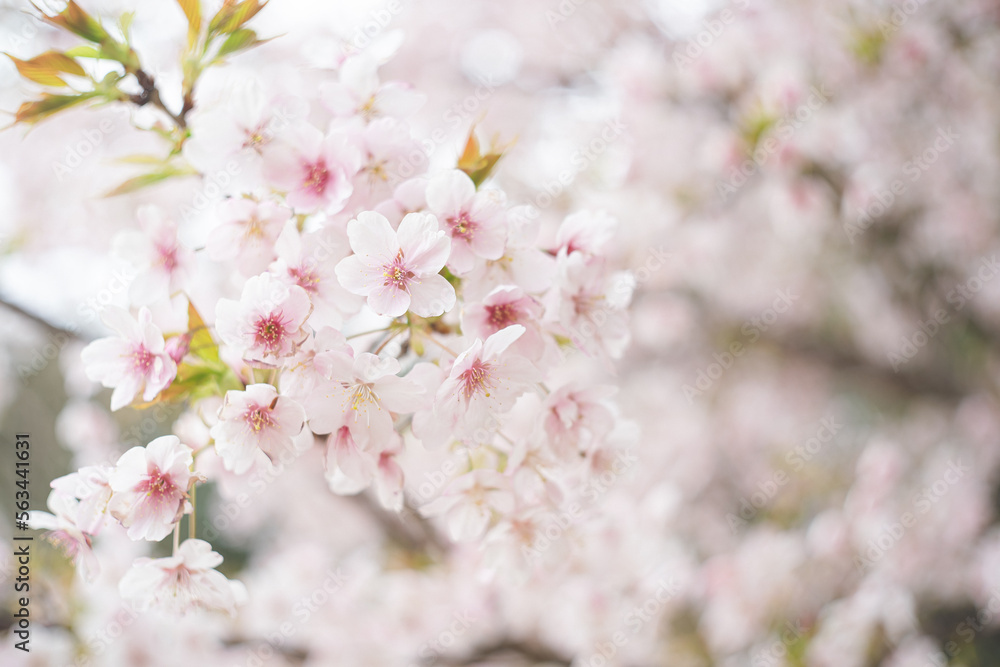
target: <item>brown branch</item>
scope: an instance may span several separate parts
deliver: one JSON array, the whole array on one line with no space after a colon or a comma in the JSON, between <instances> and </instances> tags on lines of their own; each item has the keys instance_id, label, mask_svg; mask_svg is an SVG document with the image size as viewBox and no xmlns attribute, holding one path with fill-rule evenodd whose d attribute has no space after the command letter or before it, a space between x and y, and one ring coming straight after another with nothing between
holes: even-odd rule
<instances>
[{"instance_id":1,"label":"brown branch","mask_svg":"<svg viewBox=\"0 0 1000 667\"><path fill-rule=\"evenodd\" d=\"M36 314L26 310L20 306L0 297L0 305L12 312L44 328L51 334L61 334L73 338L80 338L79 333L76 331L64 328L57 325Z\"/></svg>"},{"instance_id":2,"label":"brown branch","mask_svg":"<svg viewBox=\"0 0 1000 667\"><path fill-rule=\"evenodd\" d=\"M142 69L138 69L134 74L138 83L142 88L142 92L129 97L130 101L141 107L147 104L152 104L168 115L181 131L186 129L186 115L193 107L193 101L190 95L185 96L184 105L179 115L175 114L166 107L161 98L153 77Z\"/></svg>"},{"instance_id":3,"label":"brown branch","mask_svg":"<svg viewBox=\"0 0 1000 667\"><path fill-rule=\"evenodd\" d=\"M549 647L533 641L523 641L510 638L503 638L492 643L478 647L466 656L454 657L438 656L435 664L448 665L456 667L476 665L484 661L507 657L513 659L520 658L532 665L541 663L568 666L572 665L572 659L561 654Z\"/></svg>"}]
</instances>

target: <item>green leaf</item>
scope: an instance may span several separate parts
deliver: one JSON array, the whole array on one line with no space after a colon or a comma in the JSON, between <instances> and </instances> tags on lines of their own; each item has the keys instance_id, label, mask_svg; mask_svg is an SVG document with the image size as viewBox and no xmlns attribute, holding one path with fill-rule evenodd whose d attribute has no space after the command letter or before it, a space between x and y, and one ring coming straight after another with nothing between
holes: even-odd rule
<instances>
[{"instance_id":1,"label":"green leaf","mask_svg":"<svg viewBox=\"0 0 1000 667\"><path fill-rule=\"evenodd\" d=\"M49 51L28 60L22 60L10 55L6 54L15 64L20 74L28 79L44 85L57 86L66 86L65 81L56 73L66 73L78 76L86 76L85 71L77 62L63 53Z\"/></svg>"},{"instance_id":2,"label":"green leaf","mask_svg":"<svg viewBox=\"0 0 1000 667\"><path fill-rule=\"evenodd\" d=\"M142 407L163 402L174 402L184 400L197 400L212 396L221 396L230 390L241 390L245 388L230 367L221 360L218 346L194 305L189 302L188 311L188 332L184 335L188 337L189 350L178 366L177 376L173 383L159 394L153 402L137 406Z\"/></svg>"},{"instance_id":3,"label":"green leaf","mask_svg":"<svg viewBox=\"0 0 1000 667\"><path fill-rule=\"evenodd\" d=\"M168 165L158 170L129 179L104 195L104 197L111 197L129 193L151 186L173 177L191 175L197 173L189 168L184 168Z\"/></svg>"},{"instance_id":4,"label":"green leaf","mask_svg":"<svg viewBox=\"0 0 1000 667\"><path fill-rule=\"evenodd\" d=\"M232 32L219 49L216 58L221 58L226 55L242 50L250 48L262 43L267 40L258 40L255 31L248 29L239 29Z\"/></svg>"},{"instance_id":5,"label":"green leaf","mask_svg":"<svg viewBox=\"0 0 1000 667\"><path fill-rule=\"evenodd\" d=\"M70 57L81 57L99 59L104 57L100 51L92 46L88 45L82 45L71 48L64 53Z\"/></svg>"},{"instance_id":6,"label":"green leaf","mask_svg":"<svg viewBox=\"0 0 1000 667\"><path fill-rule=\"evenodd\" d=\"M99 43L104 43L112 40L111 36L106 32L99 22L77 5L73 0L69 0L67 8L52 17L42 13L43 20L71 32L92 42ZM36 9L42 10L36 6Z\"/></svg>"},{"instance_id":7,"label":"green leaf","mask_svg":"<svg viewBox=\"0 0 1000 667\"><path fill-rule=\"evenodd\" d=\"M132 155L128 155L117 158L116 161L128 164L157 165L162 165L164 162L164 158L160 156L139 154Z\"/></svg>"},{"instance_id":8,"label":"green leaf","mask_svg":"<svg viewBox=\"0 0 1000 667\"><path fill-rule=\"evenodd\" d=\"M188 44L192 50L198 42L201 30L202 21L200 0L176 0L187 18L189 27L188 32Z\"/></svg>"},{"instance_id":9,"label":"green leaf","mask_svg":"<svg viewBox=\"0 0 1000 667\"><path fill-rule=\"evenodd\" d=\"M130 29L135 17L135 12L125 12L120 16L119 22L123 36L126 38L126 42L130 41L129 34Z\"/></svg>"},{"instance_id":10,"label":"green leaf","mask_svg":"<svg viewBox=\"0 0 1000 667\"><path fill-rule=\"evenodd\" d=\"M500 146L496 137L492 140L491 145L487 152L483 153L475 133L475 125L470 130L470 134L463 152L456 167L466 173L478 188L489 176L504 153L512 146L513 142L505 146Z\"/></svg>"},{"instance_id":11,"label":"green leaf","mask_svg":"<svg viewBox=\"0 0 1000 667\"><path fill-rule=\"evenodd\" d=\"M15 119L15 123L36 123L58 112L98 96L96 92L88 92L77 95L45 95L40 100L22 103L17 112Z\"/></svg>"},{"instance_id":12,"label":"green leaf","mask_svg":"<svg viewBox=\"0 0 1000 667\"><path fill-rule=\"evenodd\" d=\"M268 3L255 0L245 0L241 2L234 2L227 0L211 20L209 26L209 35L230 33L239 28L259 12Z\"/></svg>"}]
</instances>

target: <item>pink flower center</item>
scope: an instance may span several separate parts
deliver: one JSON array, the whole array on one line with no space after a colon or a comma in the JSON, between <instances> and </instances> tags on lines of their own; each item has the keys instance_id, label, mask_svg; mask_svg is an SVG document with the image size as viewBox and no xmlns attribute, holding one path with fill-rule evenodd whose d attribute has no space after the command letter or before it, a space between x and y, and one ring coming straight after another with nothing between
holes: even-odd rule
<instances>
[{"instance_id":1,"label":"pink flower center","mask_svg":"<svg viewBox=\"0 0 1000 667\"><path fill-rule=\"evenodd\" d=\"M306 173L302 183L302 188L316 194L322 194L325 190L330 177L330 174L326 167L325 163L322 159L316 162L306 165Z\"/></svg>"},{"instance_id":2,"label":"pink flower center","mask_svg":"<svg viewBox=\"0 0 1000 667\"><path fill-rule=\"evenodd\" d=\"M55 530L46 534L45 539L51 544L62 551L68 558L75 558L78 554L83 544L64 530ZM84 534L83 536L88 548L90 545L90 537Z\"/></svg>"},{"instance_id":3,"label":"pink flower center","mask_svg":"<svg viewBox=\"0 0 1000 667\"><path fill-rule=\"evenodd\" d=\"M309 293L316 293L318 290L318 284L320 280L312 269L302 267L297 268L289 268L289 275L295 280L297 284Z\"/></svg>"},{"instance_id":4,"label":"pink flower center","mask_svg":"<svg viewBox=\"0 0 1000 667\"><path fill-rule=\"evenodd\" d=\"M490 397L490 390L495 386L494 381L493 373L495 366L478 359L473 362L472 366L463 372L459 377L461 389L463 394L466 399L470 399L478 393L482 392L487 398Z\"/></svg>"},{"instance_id":5,"label":"pink flower center","mask_svg":"<svg viewBox=\"0 0 1000 667\"><path fill-rule=\"evenodd\" d=\"M265 428L269 428L275 425L275 420L271 417L269 408L256 406L245 413L245 419L254 432L259 432Z\"/></svg>"},{"instance_id":6,"label":"pink flower center","mask_svg":"<svg viewBox=\"0 0 1000 667\"><path fill-rule=\"evenodd\" d=\"M456 217L451 217L446 220L452 226L450 231L453 238L459 238L466 241L470 241L478 227L477 223L469 218L468 214L463 211Z\"/></svg>"},{"instance_id":7,"label":"pink flower center","mask_svg":"<svg viewBox=\"0 0 1000 667\"><path fill-rule=\"evenodd\" d=\"M267 351L272 352L281 348L285 337L288 333L286 330L287 322L283 321L280 313L272 313L259 319L255 327L255 342L257 346L265 348Z\"/></svg>"},{"instance_id":8,"label":"pink flower center","mask_svg":"<svg viewBox=\"0 0 1000 667\"><path fill-rule=\"evenodd\" d=\"M488 314L490 323L497 331L517 322L519 313L516 307L513 303L505 303L486 307Z\"/></svg>"},{"instance_id":9,"label":"pink flower center","mask_svg":"<svg viewBox=\"0 0 1000 667\"><path fill-rule=\"evenodd\" d=\"M269 130L265 127L265 123L261 123L255 129L244 129L245 139L242 148L250 148L260 153L260 147L268 142L269 138Z\"/></svg>"},{"instance_id":10,"label":"pink flower center","mask_svg":"<svg viewBox=\"0 0 1000 667\"><path fill-rule=\"evenodd\" d=\"M156 244L156 250L159 256L158 261L164 268L168 272L173 272L178 265L177 254L177 249L176 245L160 244Z\"/></svg>"},{"instance_id":11,"label":"pink flower center","mask_svg":"<svg viewBox=\"0 0 1000 667\"><path fill-rule=\"evenodd\" d=\"M133 369L137 374L146 375L150 372L155 360L155 355L140 344L132 353Z\"/></svg>"},{"instance_id":12,"label":"pink flower center","mask_svg":"<svg viewBox=\"0 0 1000 667\"><path fill-rule=\"evenodd\" d=\"M177 489L169 476L163 474L158 467L154 465L149 470L146 477L139 485L136 490L141 493L145 493L147 497L158 503L167 500L172 500L177 493Z\"/></svg>"},{"instance_id":13,"label":"pink flower center","mask_svg":"<svg viewBox=\"0 0 1000 667\"><path fill-rule=\"evenodd\" d=\"M401 249L394 260L390 263L383 266L384 285L392 287L398 290L404 291L408 291L408 285L415 277L414 273L408 269L404 261L403 253Z\"/></svg>"}]
</instances>

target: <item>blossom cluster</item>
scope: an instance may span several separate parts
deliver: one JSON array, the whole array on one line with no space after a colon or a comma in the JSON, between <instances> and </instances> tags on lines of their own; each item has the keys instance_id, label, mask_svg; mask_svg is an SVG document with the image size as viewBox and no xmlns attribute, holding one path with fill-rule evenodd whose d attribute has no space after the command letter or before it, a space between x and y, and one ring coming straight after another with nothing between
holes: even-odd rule
<instances>
[{"instance_id":1,"label":"blossom cluster","mask_svg":"<svg viewBox=\"0 0 1000 667\"><path fill-rule=\"evenodd\" d=\"M90 578L96 573L91 545L108 523L120 525L132 540L159 541L174 533L174 555L157 560L139 558L120 584L122 596L147 602L164 601L181 610L199 606L232 612L242 588L213 569L222 559L196 534L197 485L275 468L283 454L314 446L324 449L325 480L333 494L354 495L373 487L381 506L396 513L405 509L403 452L440 449L466 452L467 460L438 498L415 509L427 517L442 516L451 540L491 542L493 549L530 552L541 526L536 519L601 472L629 446L629 428L617 419L613 385L595 385L564 371L567 357L580 352L608 363L622 355L628 340L627 309L634 281L614 269L606 253L618 222L603 212L574 212L545 238L534 207L511 203L489 177L500 152L482 154L473 129L461 158L433 169L425 162L405 179L400 164L418 143L406 119L424 103L424 95L402 82L380 80L380 62L365 53L348 56L312 96L288 97L250 79L258 104L195 105L188 116L181 154L199 174L211 174L214 163L238 162L242 175L222 187L220 201L196 222L211 227L202 244L185 243L185 217L150 204L136 211L137 229L120 232L112 242L114 253L133 268L127 308L107 307L101 319L114 332L87 345L81 352L86 377L112 390L111 410L177 403L207 431L199 442L167 435L125 452L113 465L90 466L54 481L49 513L34 513L34 526L46 529ZM304 111L275 131L275 111L284 105ZM189 539L179 539L183 516L189 515Z\"/></svg>"}]
</instances>

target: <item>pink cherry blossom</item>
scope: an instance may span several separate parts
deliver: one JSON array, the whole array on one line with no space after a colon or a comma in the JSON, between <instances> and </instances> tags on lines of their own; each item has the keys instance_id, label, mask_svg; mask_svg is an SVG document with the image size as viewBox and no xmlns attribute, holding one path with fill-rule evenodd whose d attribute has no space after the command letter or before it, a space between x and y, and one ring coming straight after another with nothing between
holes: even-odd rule
<instances>
[{"instance_id":1,"label":"pink cherry blossom","mask_svg":"<svg viewBox=\"0 0 1000 667\"><path fill-rule=\"evenodd\" d=\"M209 235L206 246L209 257L214 261L221 262L233 261L244 275L252 276L264 271L275 257L275 242L291 215L291 210L270 201L259 202L245 198L230 198L218 206L218 215L222 222Z\"/></svg>"},{"instance_id":2,"label":"pink cherry blossom","mask_svg":"<svg viewBox=\"0 0 1000 667\"><path fill-rule=\"evenodd\" d=\"M29 513L28 523L31 528L46 531L44 538L73 561L84 580L92 583L100 571L100 565L92 550L91 536L79 526L80 501L58 490L53 490L48 497L47 504L50 512L34 510Z\"/></svg>"},{"instance_id":3,"label":"pink cherry blossom","mask_svg":"<svg viewBox=\"0 0 1000 667\"><path fill-rule=\"evenodd\" d=\"M440 439L434 435L443 428L450 429L456 437L478 443L487 442L499 427L499 416L508 411L514 406L515 399L529 389L540 377L537 368L526 359L508 349L526 331L523 325L511 325L483 340L478 339L454 361L449 374L437 391L431 417L426 410L414 424L418 436L424 438L426 434L432 442Z\"/></svg>"},{"instance_id":4,"label":"pink cherry blossom","mask_svg":"<svg viewBox=\"0 0 1000 667\"><path fill-rule=\"evenodd\" d=\"M544 351L545 342L540 324L543 314L543 307L536 299L528 295L519 287L501 286L489 293L481 302L469 304L462 313L463 331L469 335L484 339L511 325L519 324L525 327L525 333L512 344L512 350L532 360L538 360Z\"/></svg>"},{"instance_id":5,"label":"pink cherry blossom","mask_svg":"<svg viewBox=\"0 0 1000 667\"><path fill-rule=\"evenodd\" d=\"M341 326L346 317L357 312L362 299L343 288L338 281L335 272L337 262L350 254L350 247L343 230L331 225L304 234L299 232L293 222L288 222L278 238L275 247L278 258L272 266L271 273L279 280L289 285L297 285L307 292L313 309L309 319L311 327Z\"/></svg>"},{"instance_id":6,"label":"pink cherry blossom","mask_svg":"<svg viewBox=\"0 0 1000 667\"><path fill-rule=\"evenodd\" d=\"M449 268L458 276L473 270L477 259L496 260L503 256L505 242L507 234L504 198L498 190L486 190L477 192L476 187L470 177L460 170L450 170L429 180L426 196L428 207L438 218L452 240L452 248L448 263Z\"/></svg>"},{"instance_id":7,"label":"pink cherry blossom","mask_svg":"<svg viewBox=\"0 0 1000 667\"><path fill-rule=\"evenodd\" d=\"M329 213L335 213L341 210L353 192L351 180L361 167L361 155L352 136L344 132L333 132L325 137L317 128L306 126L288 132L288 139L278 142L268 151L264 168L265 177L272 186L285 192L287 204L298 212L325 211Z\"/></svg>"},{"instance_id":8,"label":"pink cherry blossom","mask_svg":"<svg viewBox=\"0 0 1000 667\"><path fill-rule=\"evenodd\" d=\"M444 514L450 538L457 541L470 541L482 537L496 514L500 517L514 511L515 499L511 491L511 479L493 470L480 469L471 471L452 480L439 497L419 508L422 515L432 517Z\"/></svg>"},{"instance_id":9,"label":"pink cherry blossom","mask_svg":"<svg viewBox=\"0 0 1000 667\"><path fill-rule=\"evenodd\" d=\"M555 258L538 247L539 229L539 212L531 206L515 206L507 211L508 230L506 244L502 256L495 260L489 260L476 264L472 271L464 276L463 295L470 300L480 299L491 290L504 285L521 287L526 293L539 294L551 287L556 268Z\"/></svg>"},{"instance_id":10,"label":"pink cherry blossom","mask_svg":"<svg viewBox=\"0 0 1000 667\"><path fill-rule=\"evenodd\" d=\"M448 311L455 305L455 289L439 273L447 260L451 245L443 231L439 230L435 216L425 213L410 213L403 218L397 231L393 230L384 216L373 212L363 212L348 223L347 231L351 246L355 254L342 260L336 267L337 278L347 290L367 297L369 306L378 314L393 317L402 315L409 310L421 317L436 316Z\"/></svg>"},{"instance_id":11,"label":"pink cherry blossom","mask_svg":"<svg viewBox=\"0 0 1000 667\"><path fill-rule=\"evenodd\" d=\"M51 487L65 496L75 498L80 502L77 506L76 523L82 531L91 535L98 535L108 519L107 507L112 494L109 480L113 467L105 465L96 465L81 468L76 472L56 479L51 482Z\"/></svg>"},{"instance_id":12,"label":"pink cherry blossom","mask_svg":"<svg viewBox=\"0 0 1000 667\"><path fill-rule=\"evenodd\" d=\"M552 291L549 309L549 316L557 319L557 329L572 340L577 347L589 354L614 359L620 358L627 346L630 339L627 309L635 284L635 278L627 271L609 275L604 266L603 260L589 261L581 251L559 256L557 281L558 291Z\"/></svg>"},{"instance_id":13,"label":"pink cherry blossom","mask_svg":"<svg viewBox=\"0 0 1000 667\"><path fill-rule=\"evenodd\" d=\"M589 256L606 255L609 243L613 240L617 225L617 221L605 212L582 211L568 216L563 221L558 230L556 241L556 251L561 254L569 254L575 252L581 252Z\"/></svg>"},{"instance_id":14,"label":"pink cherry blossom","mask_svg":"<svg viewBox=\"0 0 1000 667\"><path fill-rule=\"evenodd\" d=\"M308 294L298 285L289 286L276 279L269 272L249 279L244 286L240 301L220 299L216 308L216 330L223 341L236 349L245 359L266 362L290 355L307 335L303 327L311 309Z\"/></svg>"},{"instance_id":15,"label":"pink cherry blossom","mask_svg":"<svg viewBox=\"0 0 1000 667\"><path fill-rule=\"evenodd\" d=\"M175 555L159 559L141 558L136 560L120 582L119 589L123 599L135 603L141 610L156 605L173 612L183 614L196 609L225 612L235 616L237 606L246 598L246 590L242 583L229 580L215 568L223 562L223 557L213 551L210 543L197 539L187 539L180 545Z\"/></svg>"},{"instance_id":16,"label":"pink cherry blossom","mask_svg":"<svg viewBox=\"0 0 1000 667\"><path fill-rule=\"evenodd\" d=\"M329 382L319 387L306 401L310 427L316 433L331 433L346 425L354 439L363 447L380 451L390 443L393 432L393 414L410 413L423 405L423 388L408 378L398 376L400 365L397 359L390 357L379 357L370 353L360 353L354 358L330 353L317 360Z\"/></svg>"},{"instance_id":17,"label":"pink cherry blossom","mask_svg":"<svg viewBox=\"0 0 1000 667\"><path fill-rule=\"evenodd\" d=\"M424 104L425 96L407 84L399 82L389 82L380 85L377 71L378 63L365 53L346 59L341 65L339 72L339 81L325 84L320 88L321 99L329 111L338 116L359 116L367 120L386 116L400 118L408 116L415 112Z\"/></svg>"},{"instance_id":18,"label":"pink cherry blossom","mask_svg":"<svg viewBox=\"0 0 1000 667\"><path fill-rule=\"evenodd\" d=\"M165 388L170 385L176 375L177 365L166 351L164 338L159 328L152 323L152 315L147 307L140 308L137 321L126 310L108 305L103 314L103 321L120 335L99 339L89 344L81 354L88 378L114 390L111 399L111 410L118 410L132 402L137 394L141 394L145 401L151 401Z\"/></svg>"},{"instance_id":19,"label":"pink cherry blossom","mask_svg":"<svg viewBox=\"0 0 1000 667\"><path fill-rule=\"evenodd\" d=\"M220 421L210 430L215 442L215 448L227 469L237 474L243 474L252 466L262 452L272 459L291 446L293 437L299 434L305 420L305 412L299 404L287 397L279 397L277 390L271 384L254 384L246 387L245 391L227 391L219 417Z\"/></svg>"},{"instance_id":20,"label":"pink cherry blossom","mask_svg":"<svg viewBox=\"0 0 1000 667\"><path fill-rule=\"evenodd\" d=\"M325 458L327 480L331 490L340 495L353 495L369 487L374 482L379 500L384 507L397 511L402 507L404 477L402 469L396 461L396 455L401 449L399 436L393 433L389 442L380 449L370 442L364 447L358 444L347 426L342 426L328 436Z\"/></svg>"},{"instance_id":21,"label":"pink cherry blossom","mask_svg":"<svg viewBox=\"0 0 1000 667\"><path fill-rule=\"evenodd\" d=\"M599 385L587 387L571 384L560 388L546 397L544 408L546 412L544 419L544 428L555 451L567 458L572 458L600 443L605 436L613 429L615 422L615 414L609 400L615 393L615 387Z\"/></svg>"},{"instance_id":22,"label":"pink cherry blossom","mask_svg":"<svg viewBox=\"0 0 1000 667\"><path fill-rule=\"evenodd\" d=\"M168 298L186 288L195 269L194 253L179 241L177 224L169 218L163 209L155 205L146 205L138 209L136 214L140 229L120 232L114 239L113 253L132 265L137 272L129 288L129 298L134 304L144 305Z\"/></svg>"},{"instance_id":23,"label":"pink cherry blossom","mask_svg":"<svg viewBox=\"0 0 1000 667\"><path fill-rule=\"evenodd\" d=\"M113 494L109 506L110 513L125 526L131 539L157 541L167 536L182 516L192 475L190 468L193 462L192 451L175 436L167 435L154 439L145 447L133 447L121 456L109 478Z\"/></svg>"}]
</instances>

